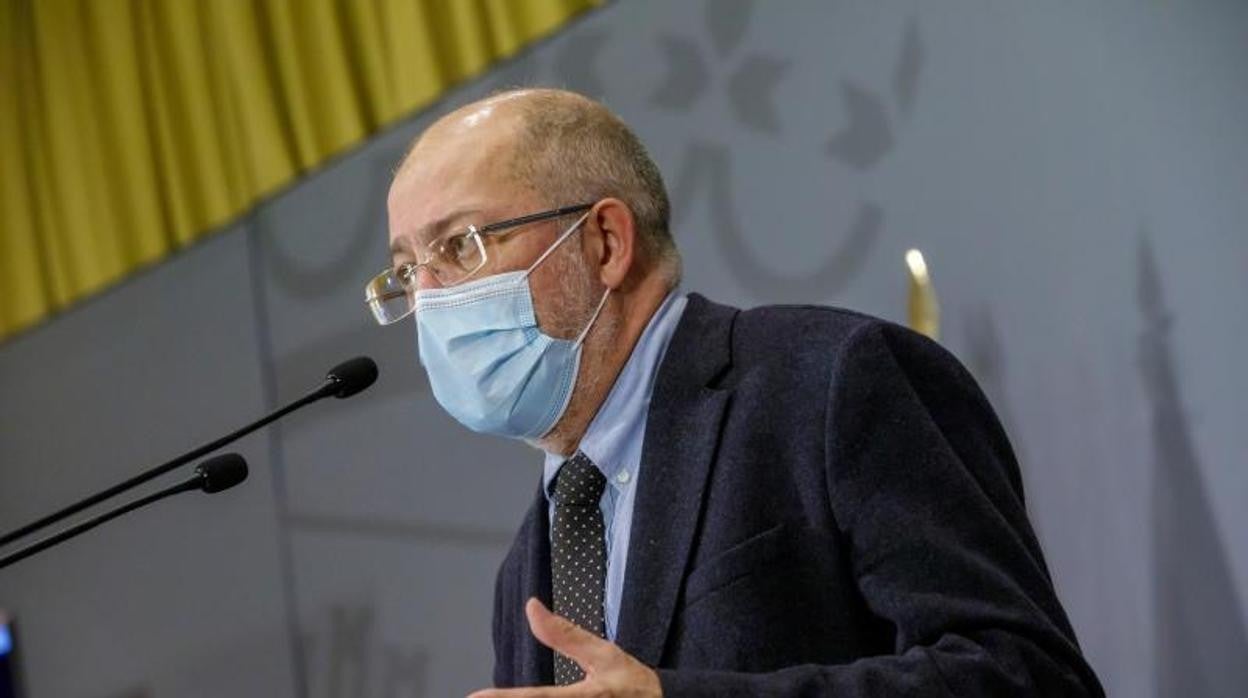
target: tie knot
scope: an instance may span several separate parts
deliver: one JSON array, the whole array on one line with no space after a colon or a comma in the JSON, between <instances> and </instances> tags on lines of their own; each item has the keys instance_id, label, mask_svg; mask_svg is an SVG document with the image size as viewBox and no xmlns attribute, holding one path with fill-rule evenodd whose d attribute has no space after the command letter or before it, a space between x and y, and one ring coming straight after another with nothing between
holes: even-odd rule
<instances>
[{"instance_id":1,"label":"tie knot","mask_svg":"<svg viewBox=\"0 0 1248 698\"><path fill-rule=\"evenodd\" d=\"M606 481L605 477L588 457L579 451L562 465L555 479L555 500L557 505L585 506L596 505L601 497Z\"/></svg>"}]
</instances>

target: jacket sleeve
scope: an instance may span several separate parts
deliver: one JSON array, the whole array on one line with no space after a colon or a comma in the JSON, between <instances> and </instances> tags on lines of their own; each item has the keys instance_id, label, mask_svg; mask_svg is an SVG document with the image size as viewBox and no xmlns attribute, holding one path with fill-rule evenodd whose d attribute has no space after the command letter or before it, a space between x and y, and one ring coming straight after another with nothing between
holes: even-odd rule
<instances>
[{"instance_id":1,"label":"jacket sleeve","mask_svg":"<svg viewBox=\"0 0 1248 698\"><path fill-rule=\"evenodd\" d=\"M798 666L767 674L671 670L658 670L665 696L1030 696L1104 696L1102 688L1080 652L1071 627L1056 596L1037 541L1025 514L1018 468L1005 435L984 396L962 366L935 343L905 329L873 321L855 331L833 363L826 420L827 485L835 519L850 544L853 575L869 610L895 628L893 653L834 666Z\"/></svg>"}]
</instances>

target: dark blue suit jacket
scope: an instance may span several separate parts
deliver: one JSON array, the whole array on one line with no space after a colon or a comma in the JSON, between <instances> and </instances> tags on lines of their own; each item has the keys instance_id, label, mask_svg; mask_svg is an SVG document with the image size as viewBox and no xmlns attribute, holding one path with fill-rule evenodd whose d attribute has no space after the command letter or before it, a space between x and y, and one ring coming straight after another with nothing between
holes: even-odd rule
<instances>
[{"instance_id":1,"label":"dark blue suit jacket","mask_svg":"<svg viewBox=\"0 0 1248 698\"><path fill-rule=\"evenodd\" d=\"M848 311L816 307L767 307L741 312L694 295L690 299L660 367L646 428L617 644L658 671L667 696L1103 696L1103 691L1083 657L1054 589L1024 507L1019 470L1009 444L989 404L965 369L939 345L901 327ZM522 610L527 597L550 598L547 504L539 491L498 576L494 619L495 683L500 686L551 684L553 655L532 637Z\"/></svg>"}]
</instances>

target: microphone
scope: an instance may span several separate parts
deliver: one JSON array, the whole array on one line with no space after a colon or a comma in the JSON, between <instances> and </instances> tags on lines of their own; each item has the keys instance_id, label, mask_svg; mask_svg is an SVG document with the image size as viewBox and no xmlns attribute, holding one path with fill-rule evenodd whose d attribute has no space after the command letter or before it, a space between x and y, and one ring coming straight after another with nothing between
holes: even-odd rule
<instances>
[{"instance_id":1,"label":"microphone","mask_svg":"<svg viewBox=\"0 0 1248 698\"><path fill-rule=\"evenodd\" d=\"M231 488L241 483L247 479L249 472L245 459L236 453L228 453L223 455L214 457L197 466L191 479L178 486L188 489L198 489L208 494L214 494Z\"/></svg>"},{"instance_id":2,"label":"microphone","mask_svg":"<svg viewBox=\"0 0 1248 698\"><path fill-rule=\"evenodd\" d=\"M164 498L187 491L198 490L211 494L229 489L243 482L248 476L248 467L244 459L236 453L229 453L208 459L196 468L192 477L185 481L139 499L95 517L33 544L0 559L0 570L44 550L83 533L108 521Z\"/></svg>"},{"instance_id":3,"label":"microphone","mask_svg":"<svg viewBox=\"0 0 1248 698\"><path fill-rule=\"evenodd\" d=\"M322 397L331 395L340 399L350 397L362 391L373 384L378 376L378 369L376 364L371 358L364 356L359 356L341 363L330 370L324 384L318 391Z\"/></svg>"},{"instance_id":4,"label":"microphone","mask_svg":"<svg viewBox=\"0 0 1248 698\"><path fill-rule=\"evenodd\" d=\"M191 461L202 457L298 409L326 397L333 396L341 399L357 394L371 385L378 378L378 370L375 362L369 357L360 356L341 363L330 370L321 386L307 395L236 431L135 476L103 491L83 499L26 525L0 536L0 548L19 539L177 468Z\"/></svg>"}]
</instances>

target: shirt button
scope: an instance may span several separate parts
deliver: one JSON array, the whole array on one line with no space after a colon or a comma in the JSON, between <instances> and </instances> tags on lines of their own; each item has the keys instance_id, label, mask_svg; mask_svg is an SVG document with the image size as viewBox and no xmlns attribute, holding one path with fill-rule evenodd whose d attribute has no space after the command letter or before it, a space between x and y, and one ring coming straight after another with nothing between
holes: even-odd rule
<instances>
[{"instance_id":1,"label":"shirt button","mask_svg":"<svg viewBox=\"0 0 1248 698\"><path fill-rule=\"evenodd\" d=\"M630 473L626 470L622 470L616 475L616 479L618 483L623 484L627 484L631 478Z\"/></svg>"}]
</instances>

